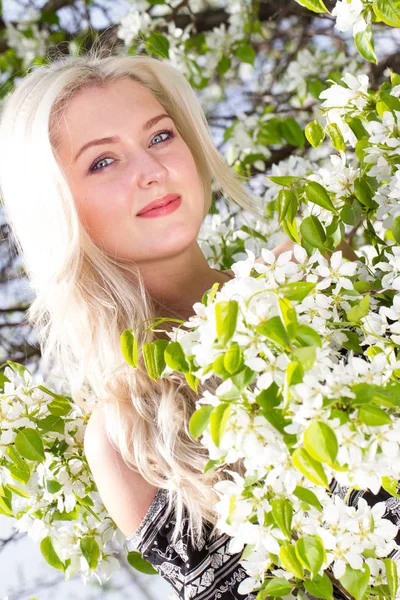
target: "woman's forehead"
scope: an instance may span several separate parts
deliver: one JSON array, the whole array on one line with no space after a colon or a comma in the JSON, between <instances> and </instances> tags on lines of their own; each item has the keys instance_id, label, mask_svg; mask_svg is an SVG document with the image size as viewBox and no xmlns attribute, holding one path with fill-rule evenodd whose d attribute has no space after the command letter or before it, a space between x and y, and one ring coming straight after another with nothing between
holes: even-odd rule
<instances>
[{"instance_id":1,"label":"woman's forehead","mask_svg":"<svg viewBox=\"0 0 400 600\"><path fill-rule=\"evenodd\" d=\"M72 137L81 140L83 136L97 135L100 127L105 124L112 129L113 127L120 128L131 121L138 124L145 120L155 112L165 112L159 102L145 86L140 83L129 78L122 78L105 84L86 86L73 94L53 123L55 145L60 147L63 139Z\"/></svg>"},{"instance_id":2,"label":"woman's forehead","mask_svg":"<svg viewBox=\"0 0 400 600\"><path fill-rule=\"evenodd\" d=\"M97 107L112 102L116 102L130 106L151 105L159 105L158 101L148 89L143 84L127 77L125 77L99 84L86 85L81 89L77 90L68 101L65 107L66 111L71 112L78 105L81 109L83 105L88 105L92 111Z\"/></svg>"}]
</instances>

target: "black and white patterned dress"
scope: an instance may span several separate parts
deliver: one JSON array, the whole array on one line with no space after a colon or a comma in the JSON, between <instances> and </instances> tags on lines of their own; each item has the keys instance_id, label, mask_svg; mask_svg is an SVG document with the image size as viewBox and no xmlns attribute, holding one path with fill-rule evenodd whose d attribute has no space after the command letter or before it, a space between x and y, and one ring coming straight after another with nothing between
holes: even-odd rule
<instances>
[{"instance_id":1,"label":"black and white patterned dress","mask_svg":"<svg viewBox=\"0 0 400 600\"><path fill-rule=\"evenodd\" d=\"M237 590L240 584L248 575L240 563L241 553L229 555L228 548L231 537L223 533L213 541L207 540L207 530L210 534L212 528L208 524L199 546L195 549L188 535L188 518L184 518L178 540L174 545L171 540L175 522L173 510L168 513L167 491L159 489L139 527L134 534L127 538L128 549L139 551L145 559L149 561L162 577L172 586L174 593L169 597L181 600L255 600L256 594L241 595ZM378 495L374 495L370 492L358 491L351 492L347 500L348 505L357 506L360 497L364 497L370 506L383 501L387 505L384 517L390 519L398 528L400 524L400 500L389 495L385 490L381 489ZM332 493L344 498L348 489L334 482L330 485ZM398 562L400 558L400 550L396 550L389 556ZM400 545L400 532L395 539ZM340 594L334 596L339 598Z\"/></svg>"}]
</instances>

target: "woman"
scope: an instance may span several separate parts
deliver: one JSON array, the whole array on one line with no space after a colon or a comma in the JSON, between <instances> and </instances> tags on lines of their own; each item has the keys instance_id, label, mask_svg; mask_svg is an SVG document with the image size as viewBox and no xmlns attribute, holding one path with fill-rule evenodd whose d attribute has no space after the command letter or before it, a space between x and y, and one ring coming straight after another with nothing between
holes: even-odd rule
<instances>
[{"instance_id":1,"label":"woman","mask_svg":"<svg viewBox=\"0 0 400 600\"><path fill-rule=\"evenodd\" d=\"M37 329L46 364L52 358L64 369L74 401L82 401L80 390L85 381L99 401L86 429L85 450L97 487L107 510L132 545L143 553L172 585L181 599L243 598L236 589L247 574L239 564L240 555L228 555L229 538L216 532L213 506L218 499L212 487L222 476L219 472L202 473L207 460L205 448L188 434L188 422L197 397L178 372L156 383L149 378L142 362L135 371L124 362L120 347L120 333L127 328L144 330L154 316L189 318L193 305L216 281L222 285L232 274L211 269L197 244L198 231L211 203L211 186L261 218L236 173L227 166L213 144L202 110L186 78L166 62L143 56L99 58L95 56L62 59L28 73L5 102L0 127L0 182L3 201L35 295L27 317ZM151 341L156 334L148 330L139 341ZM209 379L198 392L219 384ZM275 249L276 255L288 248L290 243Z\"/></svg>"}]
</instances>

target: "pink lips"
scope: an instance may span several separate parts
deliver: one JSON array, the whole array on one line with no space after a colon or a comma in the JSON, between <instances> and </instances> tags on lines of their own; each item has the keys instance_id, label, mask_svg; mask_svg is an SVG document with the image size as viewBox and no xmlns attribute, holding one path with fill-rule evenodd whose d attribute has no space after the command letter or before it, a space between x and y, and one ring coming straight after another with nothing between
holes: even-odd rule
<instances>
[{"instance_id":1,"label":"pink lips","mask_svg":"<svg viewBox=\"0 0 400 600\"><path fill-rule=\"evenodd\" d=\"M153 201L147 205L140 211L138 212L136 216L145 217L154 217L163 215L168 214L176 210L180 206L181 202L181 196L177 194L168 194L160 199Z\"/></svg>"}]
</instances>

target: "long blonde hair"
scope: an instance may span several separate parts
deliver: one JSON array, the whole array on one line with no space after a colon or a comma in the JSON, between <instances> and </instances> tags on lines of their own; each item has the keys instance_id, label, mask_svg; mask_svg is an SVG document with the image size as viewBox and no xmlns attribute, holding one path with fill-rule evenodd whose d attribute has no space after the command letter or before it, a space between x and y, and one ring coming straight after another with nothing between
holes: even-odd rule
<instances>
[{"instance_id":1,"label":"long blonde hair","mask_svg":"<svg viewBox=\"0 0 400 600\"><path fill-rule=\"evenodd\" d=\"M123 330L136 327L156 315L153 300L146 291L136 265L128 266L95 245L78 218L77 210L66 178L56 159L57 123L72 95L86 86L102 86L123 77L129 77L145 86L168 112L193 155L204 187L205 215L212 199L212 187L242 207L262 218L242 180L225 162L213 143L204 113L190 85L183 75L168 62L145 56L98 56L93 52L85 56L60 58L29 72L5 100L0 121L0 189L7 215L35 297L28 311L28 320L37 330L44 363L54 360L62 369L75 402L83 402L82 389L87 384L104 407L110 442L118 449L126 463L154 486L169 489L169 507L175 506L176 525L173 532L176 541L186 508L193 539L199 540L205 519L215 525L216 517L213 506L219 498L211 486L222 477L218 472L203 473L207 458L205 448L188 433L188 422L200 392L217 384L210 379L194 393L178 372L156 382L149 378L142 362L133 370L123 359L119 338ZM155 339L153 331L139 337L139 344Z\"/></svg>"}]
</instances>

